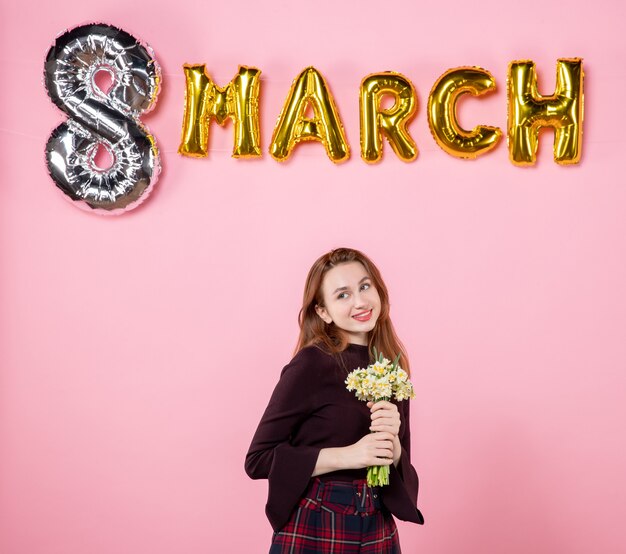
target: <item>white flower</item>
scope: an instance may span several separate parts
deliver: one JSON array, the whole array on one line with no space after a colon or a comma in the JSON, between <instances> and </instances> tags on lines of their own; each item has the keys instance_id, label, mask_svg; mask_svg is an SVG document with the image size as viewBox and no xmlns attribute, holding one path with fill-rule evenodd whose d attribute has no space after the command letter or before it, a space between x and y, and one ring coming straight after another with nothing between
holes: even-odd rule
<instances>
[{"instance_id":1,"label":"white flower","mask_svg":"<svg viewBox=\"0 0 626 554\"><path fill-rule=\"evenodd\" d=\"M408 374L402 368L398 367L397 370L397 377L400 382L407 382L408 378Z\"/></svg>"},{"instance_id":2,"label":"white flower","mask_svg":"<svg viewBox=\"0 0 626 554\"><path fill-rule=\"evenodd\" d=\"M358 368L349 373L345 381L348 391L354 391L358 400L371 401L394 398L399 401L415 397L412 385L406 372L399 366L394 366L390 360L381 356L378 360L364 368Z\"/></svg>"}]
</instances>

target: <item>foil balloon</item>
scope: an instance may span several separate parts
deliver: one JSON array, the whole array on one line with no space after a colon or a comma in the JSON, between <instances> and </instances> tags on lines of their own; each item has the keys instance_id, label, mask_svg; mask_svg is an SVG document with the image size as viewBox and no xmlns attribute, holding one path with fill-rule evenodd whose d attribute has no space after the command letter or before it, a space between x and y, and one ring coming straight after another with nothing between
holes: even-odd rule
<instances>
[{"instance_id":1,"label":"foil balloon","mask_svg":"<svg viewBox=\"0 0 626 554\"><path fill-rule=\"evenodd\" d=\"M513 61L509 66L508 87L508 131L509 155L512 162L518 165L530 165L535 164L539 129L546 126L554 128L554 160L560 164L574 164L580 161L582 149L583 103L583 74L582 62L580 58L557 60L557 69L556 90L552 96L540 96L538 92L535 65L531 60Z\"/></svg>"},{"instance_id":2,"label":"foil balloon","mask_svg":"<svg viewBox=\"0 0 626 554\"><path fill-rule=\"evenodd\" d=\"M55 183L75 205L102 214L118 214L134 208L146 198L155 184L160 170L159 157L155 139L137 118L155 106L160 84L160 70L151 49L123 30L104 24L90 24L71 29L59 36L47 53L45 64L44 81L50 99L70 117L52 132L46 146L47 169ZM96 156L99 148L106 148L112 159L112 165L107 168L97 167ZM109 90L104 92L96 83L101 71L107 73L112 82Z\"/></svg>"},{"instance_id":3,"label":"foil balloon","mask_svg":"<svg viewBox=\"0 0 626 554\"><path fill-rule=\"evenodd\" d=\"M330 159L335 163L345 161L349 156L349 147L346 140L345 135L333 98L323 77L314 67L308 67L294 81L289 92L288 96L273 133L270 149L270 154L278 161L285 161L291 154L294 147L298 142L308 140L316 140L322 142ZM311 119L305 116L308 106L312 109L314 115Z\"/></svg>"},{"instance_id":4,"label":"foil balloon","mask_svg":"<svg viewBox=\"0 0 626 554\"><path fill-rule=\"evenodd\" d=\"M497 144L503 134L499 128L487 126L476 126L471 132L462 128L457 120L456 109L457 101L461 95L469 93L473 96L479 96L495 90L496 86L493 76L486 70L476 67L462 67L449 70L442 75L434 85L429 96L428 105L428 121L431 132L436 142L445 152L456 157L468 159L473 159L492 150Z\"/></svg>"},{"instance_id":5,"label":"foil balloon","mask_svg":"<svg viewBox=\"0 0 626 554\"><path fill-rule=\"evenodd\" d=\"M224 88L218 87L206 72L204 65L184 65L186 81L186 100L183 121L182 138L178 152L184 156L205 157L208 153L209 129L211 121L214 117L218 124L224 125L228 118L232 119L234 126L234 146L232 156L236 158L261 156L259 124L259 84L261 71L256 68L241 66L235 78Z\"/></svg>"},{"instance_id":6,"label":"foil balloon","mask_svg":"<svg viewBox=\"0 0 626 554\"><path fill-rule=\"evenodd\" d=\"M385 135L397 156L404 161L411 161L417 158L418 151L415 143L407 131L406 126L415 114L417 106L416 94L413 84L403 75L393 72L386 72L369 75L363 79L360 89L360 130L361 156L363 160L369 163L375 163L381 160L383 147L382 136ZM391 95L395 101L391 108L382 108L381 101L385 95Z\"/></svg>"}]
</instances>

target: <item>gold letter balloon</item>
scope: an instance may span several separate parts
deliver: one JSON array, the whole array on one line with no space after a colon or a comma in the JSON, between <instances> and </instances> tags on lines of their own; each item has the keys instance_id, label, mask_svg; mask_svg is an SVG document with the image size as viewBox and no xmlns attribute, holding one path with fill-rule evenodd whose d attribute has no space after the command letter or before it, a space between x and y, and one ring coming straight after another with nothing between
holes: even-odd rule
<instances>
[{"instance_id":1,"label":"gold letter balloon","mask_svg":"<svg viewBox=\"0 0 626 554\"><path fill-rule=\"evenodd\" d=\"M578 58L557 60L557 76L555 93L551 96L541 96L538 92L535 65L531 60L514 61L509 66L508 89L508 134L510 159L516 165L531 165L535 163L538 144L538 134L540 127L554 127L554 160L560 164L574 164L580 161L582 146L583 98L583 77L582 60Z\"/></svg>"},{"instance_id":2,"label":"gold letter balloon","mask_svg":"<svg viewBox=\"0 0 626 554\"><path fill-rule=\"evenodd\" d=\"M270 150L272 157L278 161L286 161L291 154L294 147L298 142L306 140L316 140L322 142L330 159L335 163L345 161L349 156L349 147L346 140L344 131L333 98L323 77L314 67L308 67L294 81L291 87L287 98L274 130ZM313 117L308 119L305 114L308 106L312 107Z\"/></svg>"},{"instance_id":3,"label":"gold letter balloon","mask_svg":"<svg viewBox=\"0 0 626 554\"><path fill-rule=\"evenodd\" d=\"M219 88L205 71L205 65L184 65L186 80L186 100L183 119L182 138L178 153L188 156L205 157L208 153L209 130L211 119L215 118L218 124L223 126L229 117L234 121L234 144L232 156L236 158L261 156L258 107L259 101L259 78L261 71L252 67L240 66L238 73L225 88Z\"/></svg>"},{"instance_id":4,"label":"gold letter balloon","mask_svg":"<svg viewBox=\"0 0 626 554\"><path fill-rule=\"evenodd\" d=\"M417 104L415 89L410 81L401 74L392 72L385 72L369 75L363 79L360 89L360 119L361 155L362 159L369 163L375 163L381 161L383 145L382 138L383 132L397 156L404 161L412 161L417 157L418 151L415 143L406 129L407 124L415 115ZM390 108L382 108L381 101L385 95L390 95L396 100Z\"/></svg>"},{"instance_id":5,"label":"gold letter balloon","mask_svg":"<svg viewBox=\"0 0 626 554\"><path fill-rule=\"evenodd\" d=\"M493 76L486 70L476 67L461 67L448 70L437 81L431 91L428 102L428 120L431 132L436 142L444 151L453 156L468 159L473 159L492 150L498 142L502 133L499 128L487 126L477 126L471 131L464 130L459 124L456 113L456 105L459 98L462 94L469 93L473 96L479 96L495 90L496 86Z\"/></svg>"}]
</instances>

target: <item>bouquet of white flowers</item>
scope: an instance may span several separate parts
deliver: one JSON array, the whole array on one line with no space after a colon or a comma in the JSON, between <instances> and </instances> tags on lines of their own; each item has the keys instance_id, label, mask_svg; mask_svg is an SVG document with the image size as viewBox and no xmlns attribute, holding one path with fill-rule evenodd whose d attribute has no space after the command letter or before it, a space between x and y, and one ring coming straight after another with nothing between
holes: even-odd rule
<instances>
[{"instance_id":1,"label":"bouquet of white flowers","mask_svg":"<svg viewBox=\"0 0 626 554\"><path fill-rule=\"evenodd\" d=\"M406 372L398 365L400 354L395 358L393 363L373 348L375 362L364 369L358 368L349 373L345 382L349 391L355 391L356 397L360 400L368 402L374 402L394 399L398 401L415 398L412 384ZM367 483L371 486L380 486L389 484L389 466L370 466L367 473Z\"/></svg>"}]
</instances>

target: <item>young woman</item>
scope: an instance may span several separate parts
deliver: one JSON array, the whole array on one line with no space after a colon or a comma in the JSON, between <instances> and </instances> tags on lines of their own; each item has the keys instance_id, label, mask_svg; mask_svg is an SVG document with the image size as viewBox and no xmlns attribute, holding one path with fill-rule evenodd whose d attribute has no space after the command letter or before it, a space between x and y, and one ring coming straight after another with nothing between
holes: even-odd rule
<instances>
[{"instance_id":1,"label":"young woman","mask_svg":"<svg viewBox=\"0 0 626 554\"><path fill-rule=\"evenodd\" d=\"M346 389L345 378L351 370L370 365L373 346L391 360L400 353L400 366L409 371L408 357L391 324L387 289L376 266L361 252L341 247L324 255L315 262L308 275L299 319L300 335L293 359L285 366L252 441L245 463L246 472L253 479L268 478L269 490L266 514L274 530L270 554L355 553L401 553L396 526L391 514L402 520L423 524L424 520L417 507L418 477L410 461L409 401L364 403ZM390 484L383 487L368 487L366 483L367 466L390 465Z\"/></svg>"}]
</instances>

